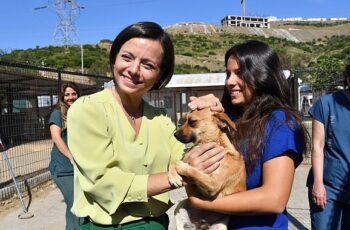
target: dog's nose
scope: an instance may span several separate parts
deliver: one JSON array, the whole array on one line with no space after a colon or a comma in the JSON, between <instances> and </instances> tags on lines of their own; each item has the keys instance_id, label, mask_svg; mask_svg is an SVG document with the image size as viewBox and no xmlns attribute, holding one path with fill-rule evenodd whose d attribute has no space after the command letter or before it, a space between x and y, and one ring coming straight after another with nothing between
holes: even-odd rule
<instances>
[{"instance_id":1,"label":"dog's nose","mask_svg":"<svg viewBox=\"0 0 350 230\"><path fill-rule=\"evenodd\" d=\"M186 139L184 136L182 131L180 130L176 130L178 131L175 131L174 135L177 140L183 143L184 143L188 140L184 140Z\"/></svg>"},{"instance_id":2,"label":"dog's nose","mask_svg":"<svg viewBox=\"0 0 350 230\"><path fill-rule=\"evenodd\" d=\"M179 134L177 130L174 134L175 138L178 139L179 138Z\"/></svg>"}]
</instances>

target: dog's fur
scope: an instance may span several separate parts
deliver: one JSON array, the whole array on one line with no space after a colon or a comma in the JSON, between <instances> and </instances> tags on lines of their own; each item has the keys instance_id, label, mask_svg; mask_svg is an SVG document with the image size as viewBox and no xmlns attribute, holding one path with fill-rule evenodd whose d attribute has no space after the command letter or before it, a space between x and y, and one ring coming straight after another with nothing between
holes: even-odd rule
<instances>
[{"instance_id":1,"label":"dog's fur","mask_svg":"<svg viewBox=\"0 0 350 230\"><path fill-rule=\"evenodd\" d=\"M174 134L177 139L184 143L193 143L193 147L210 142L215 142L224 147L224 158L221 162L219 168L209 175L197 169L182 161L178 161L174 164L171 164L169 168L169 180L172 185L178 187L183 185L182 176L186 179L187 186L192 186L201 194L209 199L213 199L232 194L238 192L246 190L246 172L244 160L242 156L231 143L232 133L236 128L234 122L224 113L211 112L210 108L199 110L195 110L188 113L186 122ZM221 214L196 209L189 206L187 199L179 203L175 211L175 221L178 229L227 229L228 216Z\"/></svg>"}]
</instances>

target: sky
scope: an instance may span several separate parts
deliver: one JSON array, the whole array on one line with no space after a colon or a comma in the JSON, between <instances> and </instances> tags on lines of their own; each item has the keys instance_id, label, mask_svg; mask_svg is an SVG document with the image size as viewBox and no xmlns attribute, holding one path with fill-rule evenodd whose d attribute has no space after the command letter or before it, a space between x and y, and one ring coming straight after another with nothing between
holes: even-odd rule
<instances>
[{"instance_id":1,"label":"sky","mask_svg":"<svg viewBox=\"0 0 350 230\"><path fill-rule=\"evenodd\" d=\"M118 33L125 27L137 21L154 21L164 27L183 22L198 22L219 25L222 18L228 15L242 15L242 9L241 0L118 0L75 0L79 7L74 20L74 30L77 34L71 33L70 38L77 44L95 44L104 39L113 40ZM54 34L55 29L60 21L56 13L55 0L0 0L0 50L7 53L17 49L25 49L62 44L63 33ZM272 16L279 18L301 17L306 18L350 18L350 0L246 0L245 16L261 16L265 17Z\"/></svg>"}]
</instances>

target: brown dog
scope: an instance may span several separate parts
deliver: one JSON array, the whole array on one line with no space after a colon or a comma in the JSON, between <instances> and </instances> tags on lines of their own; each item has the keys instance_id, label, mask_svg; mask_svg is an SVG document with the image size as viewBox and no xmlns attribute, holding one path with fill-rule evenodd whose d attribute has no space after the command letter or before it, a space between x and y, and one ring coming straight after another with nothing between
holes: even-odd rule
<instances>
[{"instance_id":1,"label":"brown dog","mask_svg":"<svg viewBox=\"0 0 350 230\"><path fill-rule=\"evenodd\" d=\"M211 112L210 108L200 110L195 110L188 113L186 122L174 134L177 139L184 143L194 143L193 147L210 142L216 142L225 148L224 151L225 155L218 168L212 174L207 174L197 169L182 161L179 161L169 166L169 180L172 185L178 187L183 185L182 176L186 178L188 185L194 187L199 193L208 198L213 199L232 194L238 192L246 190L246 172L244 160L242 156L233 145L230 140L235 129L235 125L231 119L224 113ZM179 203L175 211L175 218L177 229L227 229L228 216L221 214L204 212L203 210L193 209L186 200Z\"/></svg>"}]
</instances>

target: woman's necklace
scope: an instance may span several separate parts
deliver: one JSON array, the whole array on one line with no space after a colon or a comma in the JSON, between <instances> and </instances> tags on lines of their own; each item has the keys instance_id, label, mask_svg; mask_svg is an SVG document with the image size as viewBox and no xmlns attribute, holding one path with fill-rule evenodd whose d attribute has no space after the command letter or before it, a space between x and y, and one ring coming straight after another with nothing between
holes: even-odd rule
<instances>
[{"instance_id":1,"label":"woman's necklace","mask_svg":"<svg viewBox=\"0 0 350 230\"><path fill-rule=\"evenodd\" d=\"M135 123L135 117L134 116L130 116L131 119L135 126L136 121Z\"/></svg>"},{"instance_id":2,"label":"woman's necklace","mask_svg":"<svg viewBox=\"0 0 350 230\"><path fill-rule=\"evenodd\" d=\"M125 114L130 122L132 126L136 127L137 122L136 124L138 118L142 116L143 110L143 104L141 99L141 102L137 109L132 112L126 108L120 100L119 95L118 97L116 91L115 93L115 88L112 88L112 93L115 98L122 108Z\"/></svg>"},{"instance_id":3,"label":"woman's necklace","mask_svg":"<svg viewBox=\"0 0 350 230\"><path fill-rule=\"evenodd\" d=\"M127 115L128 115L131 120L132 123L135 127L136 123L136 117L134 115L130 115L126 110L124 107L124 111L125 110Z\"/></svg>"},{"instance_id":4,"label":"woman's necklace","mask_svg":"<svg viewBox=\"0 0 350 230\"><path fill-rule=\"evenodd\" d=\"M140 103L138 110L137 108L134 113L129 112L122 104L122 107L126 115L129 119L130 123L134 128L134 129L138 129L138 118L142 117L143 109L143 104L141 101L141 105Z\"/></svg>"}]
</instances>

